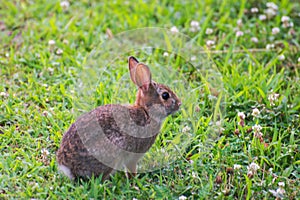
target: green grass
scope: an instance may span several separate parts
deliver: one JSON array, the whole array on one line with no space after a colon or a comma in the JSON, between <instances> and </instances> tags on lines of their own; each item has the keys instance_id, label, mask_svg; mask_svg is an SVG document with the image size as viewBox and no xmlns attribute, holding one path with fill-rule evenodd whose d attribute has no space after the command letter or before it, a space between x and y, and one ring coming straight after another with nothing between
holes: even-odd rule
<instances>
[{"instance_id":1,"label":"green grass","mask_svg":"<svg viewBox=\"0 0 300 200\"><path fill-rule=\"evenodd\" d=\"M190 199L275 199L273 192L280 188L285 190L283 199L300 199L300 175L300 75L300 4L295 1L273 1L279 7L274 16L263 21L258 18L267 8L266 1L185 1L142 1L132 2L117 1L105 3L99 3L87 1L72 1L69 8L64 11L58 1L1 1L0 8L0 154L0 199L66 199L177 199L184 196ZM86 182L80 181L75 183L58 173L55 156L63 134L76 118L76 101L84 101L91 107L111 103L134 103L134 85L130 82L127 70L126 57L132 53L149 65L153 72L153 78L167 84L178 93L183 102L183 107L179 113L167 119L162 128L161 134L151 151L159 150L162 145L171 153L171 162L154 171L140 174L135 179L129 179L121 172L117 173L108 181L101 183L98 177ZM174 26L193 40L195 45L203 46L206 54L197 54L192 66L185 58L169 53L168 57L163 56L164 50L158 49L152 52L146 50L123 52L113 60L107 60L108 66L99 66L100 76L92 79L97 80L91 87L91 95L81 100L77 82L85 71L83 66L92 61L88 59L89 53L100 45L109 42L107 28L115 35L122 32L143 27L161 27L169 30ZM203 68L207 70L214 67L220 71L222 87L211 84L215 76L199 72ZM283 28L282 16L289 16L294 27ZM190 24L192 20L200 21L200 29L192 33ZM254 161L260 168L252 175L247 168ZM258 123L262 128L261 135L257 137L251 127ZM277 101L272 106L268 98L271 93L279 93ZM255 107L261 111L258 117L254 117L250 114ZM244 112L245 116L243 127L237 113ZM207 47L207 40L215 41L214 47ZM280 27L280 33L272 34L273 27ZM217 117L212 113L218 113L218 107L222 112L222 118ZM235 35L238 29L244 33L240 38ZM252 7L258 7L258 13L251 13ZM213 29L212 34L206 34L207 27ZM267 49L267 44L273 44L275 48ZM54 46L48 45L50 40L55 40ZM221 125L211 126L220 120ZM284 182L285 186L279 186L278 182ZM240 18L243 25L236 24ZM258 41L254 43L252 37L256 37ZM281 60L279 55L284 55L285 59ZM56 50L63 50L62 55ZM223 89L222 97L219 88Z\"/></svg>"}]
</instances>

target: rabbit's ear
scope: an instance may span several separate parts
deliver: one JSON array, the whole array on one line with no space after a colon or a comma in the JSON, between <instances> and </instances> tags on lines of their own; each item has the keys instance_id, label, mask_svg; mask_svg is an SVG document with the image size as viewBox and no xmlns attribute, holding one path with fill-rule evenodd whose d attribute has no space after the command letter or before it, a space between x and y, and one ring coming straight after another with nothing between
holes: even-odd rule
<instances>
[{"instance_id":1,"label":"rabbit's ear","mask_svg":"<svg viewBox=\"0 0 300 200\"><path fill-rule=\"evenodd\" d=\"M138 61L135 57L131 56L129 57L128 58L128 63L130 74L131 79L136 85L135 76L135 71L136 67L139 62Z\"/></svg>"},{"instance_id":2,"label":"rabbit's ear","mask_svg":"<svg viewBox=\"0 0 300 200\"><path fill-rule=\"evenodd\" d=\"M150 70L148 66L142 63L138 63L134 71L134 74L135 84L144 91L148 91L149 87L151 83L151 74Z\"/></svg>"}]
</instances>

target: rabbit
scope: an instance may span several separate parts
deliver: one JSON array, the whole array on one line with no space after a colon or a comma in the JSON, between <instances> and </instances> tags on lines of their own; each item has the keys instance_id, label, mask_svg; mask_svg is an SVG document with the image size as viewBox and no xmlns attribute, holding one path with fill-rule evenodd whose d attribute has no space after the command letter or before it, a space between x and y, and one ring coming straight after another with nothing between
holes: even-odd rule
<instances>
[{"instance_id":1,"label":"rabbit","mask_svg":"<svg viewBox=\"0 0 300 200\"><path fill-rule=\"evenodd\" d=\"M63 136L61 144L56 154L59 170L61 171L72 180L79 178L86 179L93 177L102 177L102 181L106 179L117 170L126 169L127 174L131 177L136 175L137 171L137 163L150 148L153 144L160 130L162 123L167 116L179 110L181 102L174 92L166 86L152 81L149 66L139 62L135 57L131 56L128 59L130 77L132 81L138 88L136 99L134 105L124 105L112 104L100 106L89 112L79 117L71 126Z\"/></svg>"}]
</instances>

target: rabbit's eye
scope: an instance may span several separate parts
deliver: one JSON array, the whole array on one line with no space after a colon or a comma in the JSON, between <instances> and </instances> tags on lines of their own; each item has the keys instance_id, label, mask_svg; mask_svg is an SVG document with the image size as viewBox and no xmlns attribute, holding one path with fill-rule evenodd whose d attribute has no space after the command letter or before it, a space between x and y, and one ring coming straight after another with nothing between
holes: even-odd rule
<instances>
[{"instance_id":1,"label":"rabbit's eye","mask_svg":"<svg viewBox=\"0 0 300 200\"><path fill-rule=\"evenodd\" d=\"M170 97L168 92L164 92L162 93L162 97L165 101L166 100Z\"/></svg>"}]
</instances>

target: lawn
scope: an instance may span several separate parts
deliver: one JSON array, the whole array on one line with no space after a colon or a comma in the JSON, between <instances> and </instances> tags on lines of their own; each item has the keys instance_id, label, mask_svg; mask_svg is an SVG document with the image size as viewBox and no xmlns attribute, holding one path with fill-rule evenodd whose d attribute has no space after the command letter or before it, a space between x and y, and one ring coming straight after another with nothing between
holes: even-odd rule
<instances>
[{"instance_id":1,"label":"lawn","mask_svg":"<svg viewBox=\"0 0 300 200\"><path fill-rule=\"evenodd\" d=\"M211 0L201 1L103 1L57 1L1 0L0 8L0 199L197 199L300 199L300 5L298 1L287 0L270 2L266 1ZM150 67L154 80L168 85L181 99L183 104L179 112L167 118L162 126L161 133L151 149L141 162L138 176L129 180L123 172L118 172L102 183L99 178L73 182L58 172L55 155L64 133L79 115L101 105L113 103L129 104L134 102L136 89L129 77L127 59L132 54Z\"/></svg>"}]
</instances>

